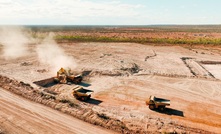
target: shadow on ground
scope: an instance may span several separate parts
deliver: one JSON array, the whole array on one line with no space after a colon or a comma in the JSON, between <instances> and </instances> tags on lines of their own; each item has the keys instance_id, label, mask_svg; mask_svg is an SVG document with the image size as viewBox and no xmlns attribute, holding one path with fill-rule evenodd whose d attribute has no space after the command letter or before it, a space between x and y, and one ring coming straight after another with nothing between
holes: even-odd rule
<instances>
[{"instance_id":1,"label":"shadow on ground","mask_svg":"<svg viewBox=\"0 0 221 134\"><path fill-rule=\"evenodd\" d=\"M83 82L82 81L79 85L84 87L88 87L92 85L91 84Z\"/></svg>"},{"instance_id":2,"label":"shadow on ground","mask_svg":"<svg viewBox=\"0 0 221 134\"><path fill-rule=\"evenodd\" d=\"M87 103L95 105L98 105L103 102L103 101L92 98L90 98L90 99L85 102Z\"/></svg>"},{"instance_id":3,"label":"shadow on ground","mask_svg":"<svg viewBox=\"0 0 221 134\"><path fill-rule=\"evenodd\" d=\"M160 111L159 109L152 110L158 112L162 114L173 115L177 116L184 117L184 115L183 111L182 111L175 109L169 108L165 108L165 110L164 111Z\"/></svg>"},{"instance_id":4,"label":"shadow on ground","mask_svg":"<svg viewBox=\"0 0 221 134\"><path fill-rule=\"evenodd\" d=\"M57 84L60 84L56 82L55 82L53 77L45 79L42 80L36 81L33 82L33 83L39 86L44 87L46 88L51 87ZM84 82L79 83L81 84L76 84L72 82L69 82L66 84L71 85L79 85L84 87L88 87L92 85L91 84Z\"/></svg>"},{"instance_id":5,"label":"shadow on ground","mask_svg":"<svg viewBox=\"0 0 221 134\"><path fill-rule=\"evenodd\" d=\"M34 81L33 83L39 86L44 87L51 87L57 84L58 83L54 82L54 78L53 77L51 78L45 79L37 81Z\"/></svg>"}]
</instances>

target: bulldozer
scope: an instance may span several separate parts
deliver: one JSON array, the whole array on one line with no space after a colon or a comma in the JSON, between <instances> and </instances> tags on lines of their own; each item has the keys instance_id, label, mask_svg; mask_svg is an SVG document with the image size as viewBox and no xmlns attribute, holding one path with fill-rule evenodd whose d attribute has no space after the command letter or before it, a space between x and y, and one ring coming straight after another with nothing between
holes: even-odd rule
<instances>
[{"instance_id":1,"label":"bulldozer","mask_svg":"<svg viewBox=\"0 0 221 134\"><path fill-rule=\"evenodd\" d=\"M54 81L58 83L67 84L72 83L77 84L81 83L82 79L83 79L82 76L83 75L74 75L72 71L70 70L72 69L67 69L61 68L59 69L61 70L57 71L57 75L58 76L54 77Z\"/></svg>"}]
</instances>

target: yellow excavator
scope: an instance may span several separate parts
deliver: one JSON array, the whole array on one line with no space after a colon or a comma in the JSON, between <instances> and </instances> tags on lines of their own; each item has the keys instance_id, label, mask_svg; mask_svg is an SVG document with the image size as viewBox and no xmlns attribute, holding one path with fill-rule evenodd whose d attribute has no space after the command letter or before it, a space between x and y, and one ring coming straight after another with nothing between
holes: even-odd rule
<instances>
[{"instance_id":1,"label":"yellow excavator","mask_svg":"<svg viewBox=\"0 0 221 134\"><path fill-rule=\"evenodd\" d=\"M58 76L54 77L54 81L60 83L65 84L72 83L77 84L81 83L82 79L83 79L82 75L74 75L71 71L71 69L67 69L61 68L59 69L61 70L57 71L57 75Z\"/></svg>"}]
</instances>

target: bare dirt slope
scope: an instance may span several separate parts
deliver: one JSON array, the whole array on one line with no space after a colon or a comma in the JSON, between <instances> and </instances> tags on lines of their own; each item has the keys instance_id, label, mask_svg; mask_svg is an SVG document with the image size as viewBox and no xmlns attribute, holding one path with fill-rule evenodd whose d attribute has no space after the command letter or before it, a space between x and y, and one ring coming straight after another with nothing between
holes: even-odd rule
<instances>
[{"instance_id":1,"label":"bare dirt slope","mask_svg":"<svg viewBox=\"0 0 221 134\"><path fill-rule=\"evenodd\" d=\"M44 133L48 133L52 134L61 133L66 133L87 134L108 133L112 133L114 132L98 127L97 127L74 118L70 116L64 114L60 112L47 107L27 100L23 98L13 94L0 88L0 103L1 107L0 114L0 127L2 132L5 133L24 133L22 134L29 133L35 134Z\"/></svg>"},{"instance_id":2,"label":"bare dirt slope","mask_svg":"<svg viewBox=\"0 0 221 134\"><path fill-rule=\"evenodd\" d=\"M87 102L87 106L93 109L93 111L104 114L108 117L115 118L125 123L127 128L138 132L141 130L154 133L161 132L170 132L213 133L221 133L221 84L219 67L221 59L219 50L213 51L206 49L188 49L176 46L152 46L130 43L72 43L68 44L59 44L64 49L66 54L75 58L78 67L73 70L84 75L84 82L80 84L87 89L95 90L91 100ZM57 93L56 98L64 99L73 99L70 89L76 85L55 85L45 86L32 83L55 76L56 72L50 72L49 65L41 64L37 59L36 52L32 51L29 56L22 58L7 61L1 58L0 74L12 78L29 83L34 87L40 90L49 90ZM153 95L171 100L171 106L167 108L165 112L151 111L145 104L145 100L151 95ZM34 51L35 46L30 46Z\"/></svg>"}]
</instances>

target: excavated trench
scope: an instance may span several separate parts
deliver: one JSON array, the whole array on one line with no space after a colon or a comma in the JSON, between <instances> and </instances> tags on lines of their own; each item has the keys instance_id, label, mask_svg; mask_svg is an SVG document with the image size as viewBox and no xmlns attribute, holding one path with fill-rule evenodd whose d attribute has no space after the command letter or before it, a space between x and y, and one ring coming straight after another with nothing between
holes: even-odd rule
<instances>
[{"instance_id":1,"label":"excavated trench","mask_svg":"<svg viewBox=\"0 0 221 134\"><path fill-rule=\"evenodd\" d=\"M50 78L41 80L33 82L35 84L41 87L45 87L45 88L53 86L57 84L58 83L54 82L54 78L52 77Z\"/></svg>"},{"instance_id":2,"label":"excavated trench","mask_svg":"<svg viewBox=\"0 0 221 134\"><path fill-rule=\"evenodd\" d=\"M203 68L209 72L211 76L219 80L221 80L221 75L220 71L221 67L221 61L198 61L198 62Z\"/></svg>"},{"instance_id":3,"label":"excavated trench","mask_svg":"<svg viewBox=\"0 0 221 134\"><path fill-rule=\"evenodd\" d=\"M221 62L211 61L197 61L196 59L189 57L182 57L181 59L184 63L186 66L190 71L194 77L202 78L215 79L216 79L210 71L205 68L202 64L214 64L221 63Z\"/></svg>"},{"instance_id":4,"label":"excavated trench","mask_svg":"<svg viewBox=\"0 0 221 134\"><path fill-rule=\"evenodd\" d=\"M221 66L221 61L199 61L199 63L203 64L216 65L220 64Z\"/></svg>"}]
</instances>

